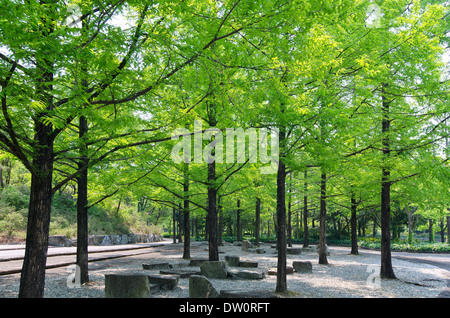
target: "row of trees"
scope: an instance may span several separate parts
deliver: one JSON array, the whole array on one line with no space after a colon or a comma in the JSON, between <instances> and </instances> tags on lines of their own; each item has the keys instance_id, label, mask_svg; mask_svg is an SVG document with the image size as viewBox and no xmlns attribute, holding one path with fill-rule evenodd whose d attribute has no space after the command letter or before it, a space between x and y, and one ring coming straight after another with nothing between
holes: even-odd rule
<instances>
[{"instance_id":1,"label":"row of trees","mask_svg":"<svg viewBox=\"0 0 450 318\"><path fill-rule=\"evenodd\" d=\"M354 213L371 205L379 212L382 232L381 276L395 279L390 256L390 221L393 196L405 207L417 205L444 210L449 206L448 132L448 86L443 58L447 41L448 9L443 1L294 1L185 1L178 3L167 1L150 4L146 1L94 1L69 4L53 0L30 1L25 4L1 0L0 82L1 86L0 148L21 161L31 175L25 258L21 278L19 297L43 297L52 195L68 183L77 182L78 222L77 259L83 283L88 280L87 261L88 208L102 199L128 190L163 204L181 205L186 221L195 208L205 212L207 222L210 260L218 260L221 209L231 200L254 201L256 211L267 204L276 207L278 258L277 291L286 291L286 259L287 205L294 186L290 181L305 175L303 187L308 189L310 171L314 170L319 184L319 263L327 263L325 248L327 208L334 199ZM258 133L278 141L269 147L276 168L262 175L263 161L252 161L250 147L244 147L245 159L241 151L231 153L234 161L220 160L219 137L227 128L258 129ZM183 151L181 163L171 157L178 141L171 138L177 128L186 128L183 138L192 137L194 153ZM189 236L185 237L185 257L189 247ZM201 131L196 131L196 121L201 123ZM104 185L89 189L89 183ZM185 222L185 233L189 233L189 222ZM196 141L202 151L196 154Z\"/></svg>"},{"instance_id":2,"label":"row of trees","mask_svg":"<svg viewBox=\"0 0 450 318\"><path fill-rule=\"evenodd\" d=\"M252 196L243 193L237 192L229 198L220 198L223 203L218 211L219 223L219 236L222 234L222 239L240 241L245 237L256 241L261 239L272 242L275 238L277 224L273 201L273 194L268 193L269 200L262 201L252 200ZM328 212L326 217L327 235L327 241L346 243L353 238L355 242L354 249L357 253L357 243L359 237L378 237L380 226L380 217L377 205L376 189L373 189L372 199L364 202L358 197L356 213L352 213L352 200L350 195L336 191L328 201ZM391 238L404 240L411 244L418 240L433 242L448 242L449 219L447 211L436 208L417 207L413 203L403 204L399 193L394 192L391 217ZM311 243L315 244L318 239L319 215L319 202L318 183L314 181L305 196L304 191L296 186L289 184L286 202L287 208L287 233L288 247L294 242L307 246ZM176 206L177 199L168 194L166 202L145 197L146 202L155 201L159 203L150 203L144 212L148 214L147 219L151 224L162 226L168 235L175 240L183 240L185 219L181 205ZM190 237L199 240L207 238L207 233L204 210L192 208L190 212ZM307 203L305 210L304 203L306 197ZM303 184L300 178L296 180ZM255 236L259 230L259 237ZM219 237L219 245L222 241Z\"/></svg>"}]
</instances>

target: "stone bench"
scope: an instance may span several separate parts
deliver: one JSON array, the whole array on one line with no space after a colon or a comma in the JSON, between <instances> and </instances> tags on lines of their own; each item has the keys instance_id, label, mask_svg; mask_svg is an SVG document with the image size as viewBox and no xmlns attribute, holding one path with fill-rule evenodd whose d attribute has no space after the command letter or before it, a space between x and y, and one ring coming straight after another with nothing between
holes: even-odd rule
<instances>
[{"instance_id":1,"label":"stone bench","mask_svg":"<svg viewBox=\"0 0 450 318\"><path fill-rule=\"evenodd\" d=\"M142 265L143 269L148 270L168 269L170 265L168 264L170 263L143 263Z\"/></svg>"},{"instance_id":2,"label":"stone bench","mask_svg":"<svg viewBox=\"0 0 450 318\"><path fill-rule=\"evenodd\" d=\"M181 278L187 278L191 276L192 275L198 275L201 273L198 271L182 269L168 269L166 270L162 270L161 269L160 274L165 275L177 275Z\"/></svg>"},{"instance_id":3,"label":"stone bench","mask_svg":"<svg viewBox=\"0 0 450 318\"><path fill-rule=\"evenodd\" d=\"M239 279L258 280L263 279L265 278L265 274L262 272L246 270L242 270L235 269L231 270L228 270L228 274L234 279Z\"/></svg>"},{"instance_id":4,"label":"stone bench","mask_svg":"<svg viewBox=\"0 0 450 318\"><path fill-rule=\"evenodd\" d=\"M292 254L297 255L301 254L301 248L291 247L287 247L286 249L286 253L288 254Z\"/></svg>"},{"instance_id":5,"label":"stone bench","mask_svg":"<svg viewBox=\"0 0 450 318\"><path fill-rule=\"evenodd\" d=\"M202 275L193 275L189 277L189 297L192 298L215 298L219 295L217 291L206 277Z\"/></svg>"},{"instance_id":6,"label":"stone bench","mask_svg":"<svg viewBox=\"0 0 450 318\"><path fill-rule=\"evenodd\" d=\"M293 267L296 272L303 273L312 273L312 265L310 261L294 261L293 263Z\"/></svg>"},{"instance_id":7,"label":"stone bench","mask_svg":"<svg viewBox=\"0 0 450 318\"><path fill-rule=\"evenodd\" d=\"M176 275L155 274L148 274L146 275L150 284L154 284L158 285L160 289L165 290L172 290L177 286L180 276Z\"/></svg>"},{"instance_id":8,"label":"stone bench","mask_svg":"<svg viewBox=\"0 0 450 318\"><path fill-rule=\"evenodd\" d=\"M239 267L240 257L238 256L230 255L226 255L225 258L225 260L228 264L228 266L235 267Z\"/></svg>"},{"instance_id":9,"label":"stone bench","mask_svg":"<svg viewBox=\"0 0 450 318\"><path fill-rule=\"evenodd\" d=\"M200 274L208 278L223 279L227 279L228 275L226 267L226 262L224 261L206 261L208 262L203 262L200 266Z\"/></svg>"},{"instance_id":10,"label":"stone bench","mask_svg":"<svg viewBox=\"0 0 450 318\"><path fill-rule=\"evenodd\" d=\"M129 273L123 273L119 274L105 274L105 296L108 298L145 298L149 297L151 290L150 282L146 274Z\"/></svg>"},{"instance_id":11,"label":"stone bench","mask_svg":"<svg viewBox=\"0 0 450 318\"><path fill-rule=\"evenodd\" d=\"M258 267L258 262L246 261L239 261L239 267L254 268Z\"/></svg>"}]
</instances>

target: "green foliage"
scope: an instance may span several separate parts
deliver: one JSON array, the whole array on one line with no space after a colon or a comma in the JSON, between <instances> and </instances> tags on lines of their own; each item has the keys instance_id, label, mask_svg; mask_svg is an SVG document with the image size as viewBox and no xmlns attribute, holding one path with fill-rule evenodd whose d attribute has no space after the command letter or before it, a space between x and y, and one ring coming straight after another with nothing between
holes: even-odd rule
<instances>
[{"instance_id":1,"label":"green foliage","mask_svg":"<svg viewBox=\"0 0 450 318\"><path fill-rule=\"evenodd\" d=\"M23 210L18 211L12 206L7 206L2 200L0 203L0 233L6 232L9 237L10 237L16 232L25 230L25 211Z\"/></svg>"},{"instance_id":2,"label":"green foliage","mask_svg":"<svg viewBox=\"0 0 450 318\"><path fill-rule=\"evenodd\" d=\"M2 202L6 205L12 206L15 210L19 210L28 208L29 200L29 190L24 187L9 186L0 191L0 202Z\"/></svg>"},{"instance_id":3,"label":"green foliage","mask_svg":"<svg viewBox=\"0 0 450 318\"><path fill-rule=\"evenodd\" d=\"M183 127L192 132L194 120L201 120L204 128L284 128L288 137L280 143L280 156L293 178L287 198L292 204L293 216L298 216L304 195L309 198L310 218L317 218L319 172L328 172L328 239L339 240L345 236L335 224L347 225L351 211L351 199L356 200L358 219L364 230L378 219L381 168L389 168L392 187L392 229L398 234L408 226L408 207L414 207L414 218L436 219L448 215L450 178L448 156L448 84L443 56L448 45L448 7L441 1L376 1L382 13L375 28L366 22L373 1L227 1L161 1L155 4L137 0L111 3L98 7L95 2L75 1L87 15L85 29L64 24L69 9L63 1L41 4L37 2L1 1L0 40L2 47L0 58L0 77L2 105L0 128L1 159L14 157L24 164L11 167L7 161L0 166L11 185L1 190L2 228L6 231L25 228L18 225L19 215L27 216L29 175L22 170L36 172L31 164L39 148L35 142L34 121L51 124L54 135L54 163L53 180L55 188L50 229L53 234L76 235L76 192L63 187L75 187L80 154L89 158L88 200L93 205L89 210L89 230L93 233L117 233L157 231L170 226L173 207L188 199L191 215L203 229L207 212L206 195L208 187L214 187L223 210L224 236L236 228L236 201L240 199L243 234L253 234L256 198L261 198L261 222L270 241L275 229L276 174L260 174L261 163L215 163L215 182L207 180L207 165L203 163L177 164L169 159L175 141L169 139L174 129ZM45 61L52 76L43 86L39 71ZM82 139L79 135L80 117L87 119L88 130ZM382 133L380 125L384 116L389 116L390 132ZM114 19L124 15L131 26L117 25ZM317 228L309 228L310 240L318 239ZM150 202L142 210L135 205L144 198ZM42 96L53 96L51 108ZM389 101L389 114L382 107L385 99ZM183 182L189 180L189 191L183 192ZM212 140L202 140L203 147Z\"/></svg>"},{"instance_id":4,"label":"green foliage","mask_svg":"<svg viewBox=\"0 0 450 318\"><path fill-rule=\"evenodd\" d=\"M89 218L88 223L89 234L127 234L131 232L138 233L146 233L161 234L161 227L146 224L146 215L137 212L134 206L125 204L125 208L121 209L119 214L113 213L115 207L99 207L95 206L89 209ZM26 219L28 212L29 192L27 188L22 186L10 186L0 191L0 233L5 233L9 236L22 234L26 227ZM70 238L76 237L77 231L77 216L76 199L66 193L56 193L52 201L52 213L50 227L50 235L64 235Z\"/></svg>"},{"instance_id":5,"label":"green foliage","mask_svg":"<svg viewBox=\"0 0 450 318\"><path fill-rule=\"evenodd\" d=\"M444 252L442 253L450 252L450 245L445 243L427 242L421 242L417 241L412 244L402 240L396 240L391 242L391 249L396 251L423 252ZM363 238L359 240L361 247L365 247L377 249L380 249L381 245L380 239L372 238Z\"/></svg>"}]
</instances>

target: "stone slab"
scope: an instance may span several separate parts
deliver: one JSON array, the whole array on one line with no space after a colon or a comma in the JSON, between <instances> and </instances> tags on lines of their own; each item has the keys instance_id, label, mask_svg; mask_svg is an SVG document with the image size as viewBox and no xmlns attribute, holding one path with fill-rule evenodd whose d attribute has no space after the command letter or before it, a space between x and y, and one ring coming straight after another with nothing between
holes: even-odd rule
<instances>
[{"instance_id":1,"label":"stone slab","mask_svg":"<svg viewBox=\"0 0 450 318\"><path fill-rule=\"evenodd\" d=\"M143 274L131 273L123 273L119 274L105 274L105 297L110 298L145 298L149 297L151 288L147 275Z\"/></svg>"},{"instance_id":2,"label":"stone slab","mask_svg":"<svg viewBox=\"0 0 450 318\"><path fill-rule=\"evenodd\" d=\"M301 254L301 248L291 247L287 247L286 249L286 253L288 254L292 254L297 255Z\"/></svg>"},{"instance_id":3,"label":"stone slab","mask_svg":"<svg viewBox=\"0 0 450 318\"><path fill-rule=\"evenodd\" d=\"M247 261L240 261L239 263L239 267L254 268L258 267L258 263L257 262Z\"/></svg>"},{"instance_id":4,"label":"stone slab","mask_svg":"<svg viewBox=\"0 0 450 318\"><path fill-rule=\"evenodd\" d=\"M169 269L169 263L143 263L142 265L143 269L148 270Z\"/></svg>"},{"instance_id":5,"label":"stone slab","mask_svg":"<svg viewBox=\"0 0 450 318\"><path fill-rule=\"evenodd\" d=\"M296 272L305 273L311 273L312 271L312 265L310 261L294 261L293 263L293 267Z\"/></svg>"},{"instance_id":6,"label":"stone slab","mask_svg":"<svg viewBox=\"0 0 450 318\"><path fill-rule=\"evenodd\" d=\"M172 275L152 274L147 274L148 280L150 284L155 284L160 285L160 288L164 290L173 290L177 285L180 277L177 275Z\"/></svg>"},{"instance_id":7,"label":"stone slab","mask_svg":"<svg viewBox=\"0 0 450 318\"><path fill-rule=\"evenodd\" d=\"M189 277L189 297L192 298L216 298L219 294L208 279L204 276L200 275L193 275Z\"/></svg>"},{"instance_id":8,"label":"stone slab","mask_svg":"<svg viewBox=\"0 0 450 318\"><path fill-rule=\"evenodd\" d=\"M224 261L210 261L206 262L203 262L200 266L200 274L208 278L222 279L226 279L228 275L226 267L226 262Z\"/></svg>"},{"instance_id":9,"label":"stone slab","mask_svg":"<svg viewBox=\"0 0 450 318\"><path fill-rule=\"evenodd\" d=\"M177 275L181 278L187 278L191 276L192 275L200 275L200 271L189 270L177 269L165 269L167 270L162 270L161 269L160 274L165 275Z\"/></svg>"},{"instance_id":10,"label":"stone slab","mask_svg":"<svg viewBox=\"0 0 450 318\"><path fill-rule=\"evenodd\" d=\"M228 270L228 272L232 278L237 279L260 280L265 278L265 274L262 272L247 270L243 270L231 269L233 270Z\"/></svg>"},{"instance_id":11,"label":"stone slab","mask_svg":"<svg viewBox=\"0 0 450 318\"><path fill-rule=\"evenodd\" d=\"M237 267L239 266L240 258L239 256L231 255L227 255L223 258L225 258L225 261L227 261L228 265L232 267Z\"/></svg>"}]
</instances>

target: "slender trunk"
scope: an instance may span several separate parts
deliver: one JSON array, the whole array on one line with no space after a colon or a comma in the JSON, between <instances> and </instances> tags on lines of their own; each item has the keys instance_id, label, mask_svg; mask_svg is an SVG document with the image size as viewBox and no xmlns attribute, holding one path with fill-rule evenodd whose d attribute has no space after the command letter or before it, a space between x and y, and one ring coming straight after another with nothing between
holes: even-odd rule
<instances>
[{"instance_id":1,"label":"slender trunk","mask_svg":"<svg viewBox=\"0 0 450 318\"><path fill-rule=\"evenodd\" d=\"M260 235L260 213L261 201L259 197L257 198L256 199L256 209L255 214L256 212L255 219L255 245L258 246L260 245L260 239L259 241Z\"/></svg>"},{"instance_id":2,"label":"slender trunk","mask_svg":"<svg viewBox=\"0 0 450 318\"><path fill-rule=\"evenodd\" d=\"M431 219L429 219L429 242L434 242L434 235L433 224L433 220Z\"/></svg>"},{"instance_id":3,"label":"slender trunk","mask_svg":"<svg viewBox=\"0 0 450 318\"><path fill-rule=\"evenodd\" d=\"M3 162L2 160L2 165L0 167L0 189L4 189L5 187L3 179Z\"/></svg>"},{"instance_id":4,"label":"slender trunk","mask_svg":"<svg viewBox=\"0 0 450 318\"><path fill-rule=\"evenodd\" d=\"M178 206L178 241L179 243L183 242L184 228L183 218L183 214L182 203L180 202Z\"/></svg>"},{"instance_id":5,"label":"slender trunk","mask_svg":"<svg viewBox=\"0 0 450 318\"><path fill-rule=\"evenodd\" d=\"M322 172L321 177L321 185L320 208L320 226L319 249L319 264L324 264L324 265L328 264L326 252L326 174Z\"/></svg>"},{"instance_id":6,"label":"slender trunk","mask_svg":"<svg viewBox=\"0 0 450 318\"><path fill-rule=\"evenodd\" d=\"M287 292L286 267L286 211L285 192L286 170L285 164L280 156L277 175L277 224L276 228L277 238L277 250L278 254L277 273L276 292ZM281 127L279 134L280 149L282 153L284 153L285 147L284 148L286 135L284 127Z\"/></svg>"},{"instance_id":7,"label":"slender trunk","mask_svg":"<svg viewBox=\"0 0 450 318\"><path fill-rule=\"evenodd\" d=\"M408 206L406 206L406 210L408 218L408 244L412 244L413 240L413 214L411 210L410 210Z\"/></svg>"},{"instance_id":8,"label":"slender trunk","mask_svg":"<svg viewBox=\"0 0 450 318\"><path fill-rule=\"evenodd\" d=\"M176 208L174 204L172 214L173 230L173 244L177 243L176 242Z\"/></svg>"},{"instance_id":9,"label":"slender trunk","mask_svg":"<svg viewBox=\"0 0 450 318\"><path fill-rule=\"evenodd\" d=\"M308 206L307 187L308 187L307 182L307 170L305 170L304 175L304 189L303 204L304 202L303 214L304 240L303 247L307 247L309 246L308 229Z\"/></svg>"},{"instance_id":10,"label":"slender trunk","mask_svg":"<svg viewBox=\"0 0 450 318\"><path fill-rule=\"evenodd\" d=\"M89 281L88 270L88 171L86 168L81 171L77 179L78 188L77 209L77 258L76 263L80 272L80 283L83 284ZM79 139L81 140L80 153L80 160L78 164L78 170L88 165L89 160L87 154L87 145L84 143L85 139L85 134L87 133L88 129L87 119L83 116L81 116L79 126Z\"/></svg>"},{"instance_id":11,"label":"slender trunk","mask_svg":"<svg viewBox=\"0 0 450 318\"><path fill-rule=\"evenodd\" d=\"M447 244L450 244L450 216L448 216L446 217L447 221ZM450 212L450 209L448 209L449 210Z\"/></svg>"},{"instance_id":12,"label":"slender trunk","mask_svg":"<svg viewBox=\"0 0 450 318\"><path fill-rule=\"evenodd\" d=\"M352 240L351 254L357 255L358 253L357 232L356 234L357 228L357 205L354 193L352 189L351 194L351 242Z\"/></svg>"},{"instance_id":13,"label":"slender trunk","mask_svg":"<svg viewBox=\"0 0 450 318\"><path fill-rule=\"evenodd\" d=\"M80 147L79 151L80 159L77 164L78 168L81 172L77 178L78 191L77 204L77 250L76 263L80 272L80 283L83 284L89 281L88 268L88 172L87 165L89 164L88 153L88 147L86 143L86 135L88 131L88 122L86 116L80 116L79 121L79 135ZM81 87L83 92L87 91L88 85L87 74L88 72L86 59L82 56L81 61ZM88 25L86 21L82 21L82 33L84 37L88 29Z\"/></svg>"},{"instance_id":14,"label":"slender trunk","mask_svg":"<svg viewBox=\"0 0 450 318\"><path fill-rule=\"evenodd\" d=\"M392 263L390 241L391 243L390 232L391 215L390 206L390 190L391 186L390 175L390 168L386 162L390 156L390 135L389 137L390 129L389 104L383 90L388 86L384 83L382 93L382 110L383 114L382 123L382 132L383 156L384 162L382 169L381 192L381 263L380 276L384 278L390 278L395 279L396 277L393 270Z\"/></svg>"},{"instance_id":15,"label":"slender trunk","mask_svg":"<svg viewBox=\"0 0 450 318\"><path fill-rule=\"evenodd\" d=\"M242 239L241 221L241 214L240 205L240 201L238 198L237 203L237 212L236 223L237 241L241 241Z\"/></svg>"},{"instance_id":16,"label":"slender trunk","mask_svg":"<svg viewBox=\"0 0 450 318\"><path fill-rule=\"evenodd\" d=\"M292 247L292 230L291 221L292 223L291 216L291 209L292 205L291 201L292 183L292 174L291 172L290 176L288 192L289 192L288 203L288 219L287 228L288 246L291 247Z\"/></svg>"},{"instance_id":17,"label":"slender trunk","mask_svg":"<svg viewBox=\"0 0 450 318\"><path fill-rule=\"evenodd\" d=\"M183 259L189 259L190 257L190 221L189 198L189 180L187 174L189 167L187 163L185 163L184 170L183 195L184 197L183 204L184 226L184 242Z\"/></svg>"},{"instance_id":18,"label":"slender trunk","mask_svg":"<svg viewBox=\"0 0 450 318\"><path fill-rule=\"evenodd\" d=\"M223 227L224 229L223 222L223 208L220 202L220 197L218 197L218 219L219 217L218 224L218 244L219 246L223 246Z\"/></svg>"},{"instance_id":19,"label":"slender trunk","mask_svg":"<svg viewBox=\"0 0 450 318\"><path fill-rule=\"evenodd\" d=\"M209 252L209 261L218 261L219 259L218 251L217 232L217 210L216 205L217 195L217 191L215 183L216 179L215 168L215 161L208 163L208 222L207 226L208 226Z\"/></svg>"}]
</instances>

